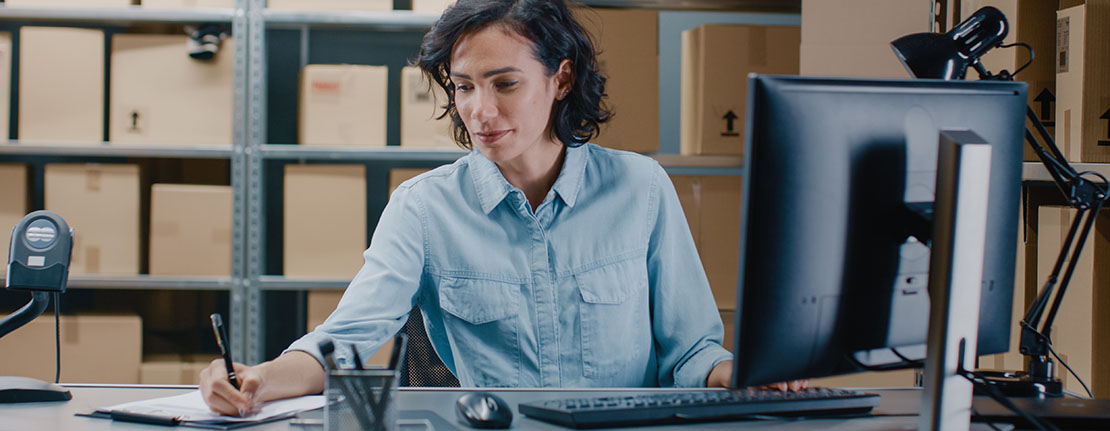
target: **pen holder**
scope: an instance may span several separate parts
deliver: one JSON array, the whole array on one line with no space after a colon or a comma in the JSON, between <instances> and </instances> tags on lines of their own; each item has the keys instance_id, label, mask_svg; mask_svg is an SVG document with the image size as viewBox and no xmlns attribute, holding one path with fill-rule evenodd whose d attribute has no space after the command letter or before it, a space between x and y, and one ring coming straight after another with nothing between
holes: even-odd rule
<instances>
[{"instance_id":1,"label":"pen holder","mask_svg":"<svg viewBox=\"0 0 1110 431\"><path fill-rule=\"evenodd\" d=\"M396 402L398 373L394 370L382 369L371 369L367 370L333 370L328 373L325 391L326 397L324 427L326 431L364 430L369 431L392 431L396 429L397 415Z\"/></svg>"}]
</instances>

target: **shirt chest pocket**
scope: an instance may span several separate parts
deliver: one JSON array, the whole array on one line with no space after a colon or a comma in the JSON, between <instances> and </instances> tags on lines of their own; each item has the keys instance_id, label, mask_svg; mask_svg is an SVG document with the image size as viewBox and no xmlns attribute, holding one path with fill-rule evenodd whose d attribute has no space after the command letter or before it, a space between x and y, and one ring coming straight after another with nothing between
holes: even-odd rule
<instances>
[{"instance_id":1,"label":"shirt chest pocket","mask_svg":"<svg viewBox=\"0 0 1110 431\"><path fill-rule=\"evenodd\" d=\"M651 342L651 324L648 312L648 286L646 265L642 259L631 259L574 274L574 279L581 296L580 313L583 371L587 378L610 379L620 374L643 375Z\"/></svg>"},{"instance_id":2,"label":"shirt chest pocket","mask_svg":"<svg viewBox=\"0 0 1110 431\"><path fill-rule=\"evenodd\" d=\"M456 367L461 383L487 387L514 387L519 383L520 357L519 318L521 295L520 285L490 280L461 278L443 278L438 287L440 307L446 314L446 330L456 363Z\"/></svg>"}]
</instances>

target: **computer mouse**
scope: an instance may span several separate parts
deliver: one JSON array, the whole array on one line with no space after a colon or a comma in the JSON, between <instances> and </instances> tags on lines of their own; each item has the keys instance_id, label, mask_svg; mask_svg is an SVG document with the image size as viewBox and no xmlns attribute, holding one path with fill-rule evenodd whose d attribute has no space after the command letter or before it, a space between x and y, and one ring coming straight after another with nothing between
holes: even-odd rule
<instances>
[{"instance_id":1,"label":"computer mouse","mask_svg":"<svg viewBox=\"0 0 1110 431\"><path fill-rule=\"evenodd\" d=\"M487 392L469 392L459 397L456 402L456 413L460 422L472 428L495 429L508 428L512 421L513 416L511 408L501 397Z\"/></svg>"}]
</instances>

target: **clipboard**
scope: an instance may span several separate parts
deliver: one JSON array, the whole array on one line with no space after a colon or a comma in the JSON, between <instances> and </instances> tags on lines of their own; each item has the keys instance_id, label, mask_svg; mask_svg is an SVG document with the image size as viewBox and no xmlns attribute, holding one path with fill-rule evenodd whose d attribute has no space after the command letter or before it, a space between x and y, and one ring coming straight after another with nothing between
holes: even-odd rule
<instances>
[{"instance_id":1,"label":"clipboard","mask_svg":"<svg viewBox=\"0 0 1110 431\"><path fill-rule=\"evenodd\" d=\"M144 415L129 413L120 414L120 411L115 414L102 411L94 411L87 413L77 413L75 416L104 419L127 422L150 424L168 426L175 426L204 429L225 430L230 430L255 426L268 423L291 419L296 416L296 413L268 418L263 420L243 422L213 423L190 421L181 421L176 418L166 416Z\"/></svg>"},{"instance_id":2,"label":"clipboard","mask_svg":"<svg viewBox=\"0 0 1110 431\"><path fill-rule=\"evenodd\" d=\"M89 413L77 413L78 416L166 426L179 426L208 429L237 429L291 418L300 413L322 408L324 403L324 396L314 395L274 401L261 404L253 417L240 418L236 417L222 416L211 411L201 397L199 391L192 391L183 394L125 403L101 408Z\"/></svg>"}]
</instances>

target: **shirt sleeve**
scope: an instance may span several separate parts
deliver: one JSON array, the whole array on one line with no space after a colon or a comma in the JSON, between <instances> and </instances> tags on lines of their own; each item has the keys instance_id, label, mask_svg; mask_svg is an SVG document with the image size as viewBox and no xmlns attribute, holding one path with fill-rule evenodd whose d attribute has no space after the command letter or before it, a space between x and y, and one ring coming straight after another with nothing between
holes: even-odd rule
<instances>
[{"instance_id":1,"label":"shirt sleeve","mask_svg":"<svg viewBox=\"0 0 1110 431\"><path fill-rule=\"evenodd\" d=\"M685 216L672 183L663 168L656 163L653 191L656 203L649 216L654 217L649 238L647 261L651 293L652 327L658 350L659 370L659 382L661 386L704 387L710 370L718 363L732 358L732 354L722 347L723 326Z\"/></svg>"},{"instance_id":2,"label":"shirt sleeve","mask_svg":"<svg viewBox=\"0 0 1110 431\"><path fill-rule=\"evenodd\" d=\"M368 248L363 254L364 264L345 291L335 311L319 326L290 345L285 351L301 350L312 355L323 365L323 358L318 347L320 341L331 340L335 345L334 360L339 367L351 367L354 363L351 347L357 348L361 359L368 359L401 329L414 303L414 297L419 289L425 255L424 220L421 203L411 186L402 186L394 192L382 213Z\"/></svg>"}]
</instances>

